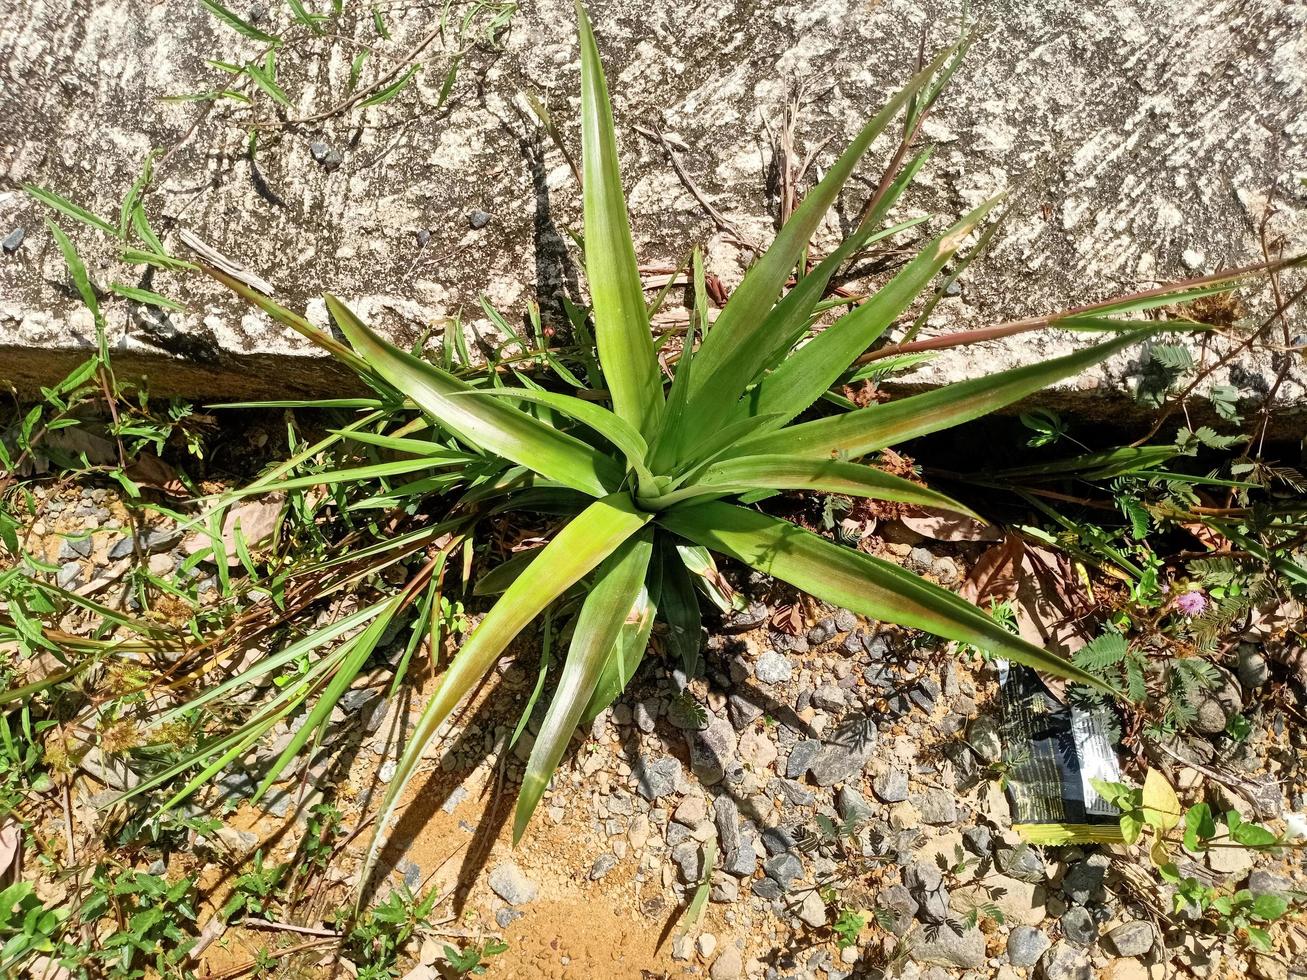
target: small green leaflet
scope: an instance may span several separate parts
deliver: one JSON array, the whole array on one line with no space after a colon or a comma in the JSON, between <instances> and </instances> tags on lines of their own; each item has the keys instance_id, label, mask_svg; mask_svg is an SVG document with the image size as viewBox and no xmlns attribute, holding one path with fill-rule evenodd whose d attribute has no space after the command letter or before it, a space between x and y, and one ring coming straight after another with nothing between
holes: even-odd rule
<instances>
[{"instance_id":1,"label":"small green leaflet","mask_svg":"<svg viewBox=\"0 0 1307 980\"><path fill-rule=\"evenodd\" d=\"M412 66L395 82L360 103L360 107L369 107L379 105L392 100L409 83L422 67L420 63Z\"/></svg>"},{"instance_id":2,"label":"small green leaflet","mask_svg":"<svg viewBox=\"0 0 1307 980\"><path fill-rule=\"evenodd\" d=\"M249 38L271 44L280 44L280 38L261 30L240 17L226 7L214 0L200 0L201 4L214 16L225 23L228 27Z\"/></svg>"}]
</instances>

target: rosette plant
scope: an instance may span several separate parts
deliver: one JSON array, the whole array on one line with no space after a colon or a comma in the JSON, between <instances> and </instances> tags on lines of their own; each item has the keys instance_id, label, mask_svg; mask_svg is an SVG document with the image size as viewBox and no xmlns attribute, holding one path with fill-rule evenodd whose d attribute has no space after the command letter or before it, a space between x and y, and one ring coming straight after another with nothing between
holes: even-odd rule
<instances>
[{"instance_id":1,"label":"rosette plant","mask_svg":"<svg viewBox=\"0 0 1307 980\"><path fill-rule=\"evenodd\" d=\"M1076 353L893 401L840 411L814 411L815 406L946 267L996 203L987 202L929 241L880 289L815 331L819 317L838 307L825 300L834 275L871 242L905 227L878 228L925 158L923 152L897 171L839 247L814 265L807 258L810 241L864 153L899 114L921 114L955 67L960 48L948 49L916 75L861 131L802 201L714 318L708 316L700 260L693 261L694 315L673 368L656 351L622 189L610 103L596 42L584 10L578 7L581 52L584 251L593 325L576 331L588 389L606 394L607 403L577 396L574 386L472 384L382 339L337 298L326 297L327 308L353 350L228 275L208 270L251 301L344 359L371 383L401 395L477 458L502 461L504 476L489 491L527 509L547 490L552 513L567 512L567 519L544 547L495 571L503 594L467 638L439 680L386 792L370 863L430 741L524 629L564 595L581 596L568 650L533 746L517 805L513 838L520 839L574 732L615 700L641 662L655 618L666 621L670 647L692 661L698 655L700 620L693 569L706 548L868 618L928 632L1096 689L1104 683L1064 659L1015 636L981 609L894 564L843 546L752 505L777 490L842 495L968 512L958 501L869 464L879 450L986 415L1094 364L1153 332L1137 321L1109 317L1171 302L1156 292L1135 303L1103 304L1055 321L1060 327L1124 332Z\"/></svg>"}]
</instances>

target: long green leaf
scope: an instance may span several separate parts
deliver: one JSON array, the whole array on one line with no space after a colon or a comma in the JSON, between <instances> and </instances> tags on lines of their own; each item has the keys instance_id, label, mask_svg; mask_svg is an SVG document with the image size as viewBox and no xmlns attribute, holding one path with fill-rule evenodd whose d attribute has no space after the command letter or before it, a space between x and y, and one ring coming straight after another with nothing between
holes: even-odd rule
<instances>
[{"instance_id":1,"label":"long green leaf","mask_svg":"<svg viewBox=\"0 0 1307 980\"><path fill-rule=\"evenodd\" d=\"M915 483L867 465L834 460L822 460L776 455L761 455L724 460L709 467L691 484L680 488L650 502L650 506L667 507L677 502L708 494L721 494L759 489L807 490L865 498L894 501L947 510L975 517L974 513L955 500Z\"/></svg>"},{"instance_id":2,"label":"long green leaf","mask_svg":"<svg viewBox=\"0 0 1307 980\"><path fill-rule=\"evenodd\" d=\"M232 11L215 0L201 0L201 4L214 16L225 23L231 28L246 37L267 43L276 44L281 43L279 38L261 30L237 15Z\"/></svg>"},{"instance_id":3,"label":"long green leaf","mask_svg":"<svg viewBox=\"0 0 1307 980\"><path fill-rule=\"evenodd\" d=\"M1142 328L1126 336L1055 359L1006 371L989 377L951 384L926 393L746 438L731 452L732 457L765 453L816 458L857 457L914 438L970 421L1013 403L1062 378L1070 376L1157 332L1156 328Z\"/></svg>"},{"instance_id":4,"label":"long green leaf","mask_svg":"<svg viewBox=\"0 0 1307 980\"><path fill-rule=\"evenodd\" d=\"M624 541L601 565L579 613L566 659L549 707L534 744L518 798L513 834L514 844L519 841L593 694L610 651L617 642L632 605L643 587L652 549L652 536L647 529Z\"/></svg>"},{"instance_id":5,"label":"long green leaf","mask_svg":"<svg viewBox=\"0 0 1307 980\"><path fill-rule=\"evenodd\" d=\"M1108 690L1101 681L1065 660L1015 636L981 610L957 596L889 562L832 543L790 523L731 504L714 502L672 509L659 516L658 523L700 545L728 555L826 601L877 620L923 630L1101 690Z\"/></svg>"},{"instance_id":6,"label":"long green leaf","mask_svg":"<svg viewBox=\"0 0 1307 980\"><path fill-rule=\"evenodd\" d=\"M117 238L120 232L113 225L71 201L43 188L23 183L22 188L30 195L42 203L66 215Z\"/></svg>"},{"instance_id":7,"label":"long green leaf","mask_svg":"<svg viewBox=\"0 0 1307 980\"><path fill-rule=\"evenodd\" d=\"M290 740L264 776L251 800L256 803L274 785L285 768L303 748L315 731L326 722L337 702L354 681L362 667L373 652L395 613L399 608L403 597L401 593L391 598L370 625L360 634L349 642L348 652L341 660L329 683L320 695L309 714L297 726Z\"/></svg>"},{"instance_id":8,"label":"long green leaf","mask_svg":"<svg viewBox=\"0 0 1307 980\"><path fill-rule=\"evenodd\" d=\"M817 186L805 197L762 258L748 272L717 319L698 354L697 376L691 381L693 409L690 414L703 429L711 432L733 407L741 394L774 353L770 345L758 342L757 329L764 322L804 250L860 159L901 108L927 83L952 51L945 51L915 77L863 128Z\"/></svg>"},{"instance_id":9,"label":"long green leaf","mask_svg":"<svg viewBox=\"0 0 1307 980\"><path fill-rule=\"evenodd\" d=\"M593 502L555 536L534 561L513 582L467 640L442 678L440 685L424 709L383 800L377 826L359 883L362 890L382 848L389 823L435 732L464 697L473 689L519 632L562 593L588 573L648 522L650 515L637 511L626 495L618 494Z\"/></svg>"},{"instance_id":10,"label":"long green leaf","mask_svg":"<svg viewBox=\"0 0 1307 980\"><path fill-rule=\"evenodd\" d=\"M999 199L995 198L984 203L924 247L919 254L870 299L838 320L788 357L750 392L738 412L752 416L776 414L780 419L768 427L775 428L787 423L814 403L847 368L851 361L869 348L908 306L951 258Z\"/></svg>"},{"instance_id":11,"label":"long green leaf","mask_svg":"<svg viewBox=\"0 0 1307 980\"><path fill-rule=\"evenodd\" d=\"M615 643L608 654L591 698L581 717L581 725L588 724L620 695L635 673L648 648L648 644L658 607L655 597L659 587L655 581L659 570L657 565L650 568L650 584L639 592Z\"/></svg>"},{"instance_id":12,"label":"long green leaf","mask_svg":"<svg viewBox=\"0 0 1307 980\"><path fill-rule=\"evenodd\" d=\"M582 74L582 144L586 273L591 294L598 351L616 413L649 438L654 434L662 407L662 388L621 183L611 107L596 41L583 5L577 0L576 9L580 32Z\"/></svg>"},{"instance_id":13,"label":"long green leaf","mask_svg":"<svg viewBox=\"0 0 1307 980\"><path fill-rule=\"evenodd\" d=\"M652 483L652 476L645 464L648 448L645 439L634 427L619 416L599 405L576 397L550 391L521 388L497 388L493 389L472 389L469 394L503 397L542 404L572 418L600 434L622 452L631 468L635 469L643 481Z\"/></svg>"},{"instance_id":14,"label":"long green leaf","mask_svg":"<svg viewBox=\"0 0 1307 980\"><path fill-rule=\"evenodd\" d=\"M513 407L492 399L451 397L472 390L470 385L383 340L338 300L329 295L325 298L331 314L361 357L381 376L470 446L526 466L546 477L596 497L604 496L610 489L620 485L625 471L613 458Z\"/></svg>"}]
</instances>

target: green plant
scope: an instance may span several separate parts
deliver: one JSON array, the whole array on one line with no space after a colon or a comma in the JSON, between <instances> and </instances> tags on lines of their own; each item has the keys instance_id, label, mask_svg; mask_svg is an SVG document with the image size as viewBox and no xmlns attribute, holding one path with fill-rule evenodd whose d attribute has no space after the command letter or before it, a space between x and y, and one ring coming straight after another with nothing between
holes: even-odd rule
<instances>
[{"instance_id":1,"label":"green plant","mask_svg":"<svg viewBox=\"0 0 1307 980\"><path fill-rule=\"evenodd\" d=\"M15 975L12 971L27 958L34 954L54 952L68 912L64 909L47 908L35 894L33 883L21 880L0 891L0 968L8 975Z\"/></svg>"},{"instance_id":2,"label":"green plant","mask_svg":"<svg viewBox=\"0 0 1307 980\"><path fill-rule=\"evenodd\" d=\"M1200 802L1183 809L1173 787L1161 772L1149 769L1142 788L1100 780L1091 780L1096 792L1121 810L1120 829L1127 847L1148 837L1148 858L1162 882L1171 887L1174 913L1186 912L1223 933L1236 934L1260 951L1270 952L1273 946L1267 926L1283 917L1295 901L1294 895L1271 892L1255 893L1220 882L1214 884L1181 873L1175 855L1177 847L1196 857L1214 848L1229 847L1276 852L1285 847L1287 841L1264 826L1246 821L1236 810L1214 812L1208 803Z\"/></svg>"},{"instance_id":3,"label":"green plant","mask_svg":"<svg viewBox=\"0 0 1307 980\"><path fill-rule=\"evenodd\" d=\"M326 304L353 351L221 270L205 269L259 307L335 354L378 389L384 403L414 405L482 460L500 464L464 497L464 505L504 497L497 507L574 514L543 548L515 557L498 576L502 597L463 644L426 708L386 793L368 867L433 734L528 624L559 599L579 599L569 652L528 763L513 829L519 839L577 727L596 716L620 693L641 660L654 618L664 619L687 666L696 658L699 613L691 571L703 549L717 552L868 617L917 628L1107 691L1101 679L1023 640L962 599L890 563L841 546L747 505L783 489L872 498L970 513L953 499L858 461L905 440L983 416L1151 335L1155 329L1117 316L1231 288L1230 278L1106 303L1049 321L1070 329L1124 331L1126 335L1068 356L885 404L798 420L848 374L849 364L885 332L982 223L995 201L987 202L926 244L884 288L805 342L834 273L879 233L876 228L916 171L911 164L869 204L856 230L812 269L800 262L816 229L868 147L901 110L908 114L908 132L955 68L964 44L941 53L869 122L798 208L711 323L700 256L691 260L695 315L667 385L653 343L620 182L612 118L597 46L585 13L578 7L582 55L582 142L586 264L592 300L593 332L583 316L572 318L579 339L584 387L606 391L613 408L544 387L520 374L521 387L504 387L497 372L478 387L384 341L334 296ZM382 624L398 607L387 607L375 621ZM780 296L797 267L797 284Z\"/></svg>"},{"instance_id":4,"label":"green plant","mask_svg":"<svg viewBox=\"0 0 1307 980\"><path fill-rule=\"evenodd\" d=\"M462 951L448 945L443 945L443 953L448 964L455 972L457 976L483 975L487 969L487 959L507 951L508 945L501 941L492 941L479 945L471 945Z\"/></svg>"},{"instance_id":5,"label":"green plant","mask_svg":"<svg viewBox=\"0 0 1307 980\"><path fill-rule=\"evenodd\" d=\"M359 980L382 980L396 975L400 951L417 930L428 925L430 915L440 896L439 891L433 890L424 898L418 900L406 887L391 892L384 901L354 917L344 943L351 960L357 967Z\"/></svg>"},{"instance_id":6,"label":"green plant","mask_svg":"<svg viewBox=\"0 0 1307 980\"><path fill-rule=\"evenodd\" d=\"M147 976L150 970L165 976L190 976L184 965L195 938L190 929L196 918L194 881L186 877L170 883L164 877L132 869L115 872L102 865L93 873L88 896L79 910L80 921L89 923L111 914L119 926L89 954L90 958L100 961L105 976L124 980Z\"/></svg>"},{"instance_id":7,"label":"green plant","mask_svg":"<svg viewBox=\"0 0 1307 980\"><path fill-rule=\"evenodd\" d=\"M856 946L860 935L867 924L867 920L865 916L849 908L841 908L832 928L837 938L837 947L842 950Z\"/></svg>"}]
</instances>

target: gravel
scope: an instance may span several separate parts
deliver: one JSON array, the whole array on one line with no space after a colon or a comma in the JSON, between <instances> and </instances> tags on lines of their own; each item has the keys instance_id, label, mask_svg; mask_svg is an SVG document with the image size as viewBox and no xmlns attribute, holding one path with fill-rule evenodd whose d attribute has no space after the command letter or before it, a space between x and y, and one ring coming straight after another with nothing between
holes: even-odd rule
<instances>
[{"instance_id":1,"label":"gravel","mask_svg":"<svg viewBox=\"0 0 1307 980\"><path fill-rule=\"evenodd\" d=\"M666 756L652 760L642 757L638 758L633 772L637 782L637 790L641 796L650 801L660 799L673 793L682 773L681 763L674 757Z\"/></svg>"},{"instance_id":2,"label":"gravel","mask_svg":"<svg viewBox=\"0 0 1307 980\"><path fill-rule=\"evenodd\" d=\"M502 899L514 907L525 905L535 900L538 894L538 886L528 878L514 862L508 861L498 865L491 871L488 881L491 890Z\"/></svg>"},{"instance_id":3,"label":"gravel","mask_svg":"<svg viewBox=\"0 0 1307 980\"><path fill-rule=\"evenodd\" d=\"M1049 949L1051 942L1042 930L1031 926L1021 925L1014 927L1008 937L1007 948L1008 962L1015 967L1030 967L1036 964L1045 951Z\"/></svg>"},{"instance_id":4,"label":"gravel","mask_svg":"<svg viewBox=\"0 0 1307 980\"><path fill-rule=\"evenodd\" d=\"M1150 923L1142 921L1129 921L1117 926L1108 932L1105 938L1105 946L1119 957L1141 957L1150 951L1155 943L1154 929Z\"/></svg>"},{"instance_id":5,"label":"gravel","mask_svg":"<svg viewBox=\"0 0 1307 980\"><path fill-rule=\"evenodd\" d=\"M755 664L755 677L762 683L770 685L782 684L790 680L793 674L793 665L789 658L773 650L767 650L762 653Z\"/></svg>"},{"instance_id":6,"label":"gravel","mask_svg":"<svg viewBox=\"0 0 1307 980\"><path fill-rule=\"evenodd\" d=\"M874 778L872 786L875 795L882 801L886 803L897 803L907 800L908 796L909 781L907 773L897 769L892 769Z\"/></svg>"}]
</instances>

